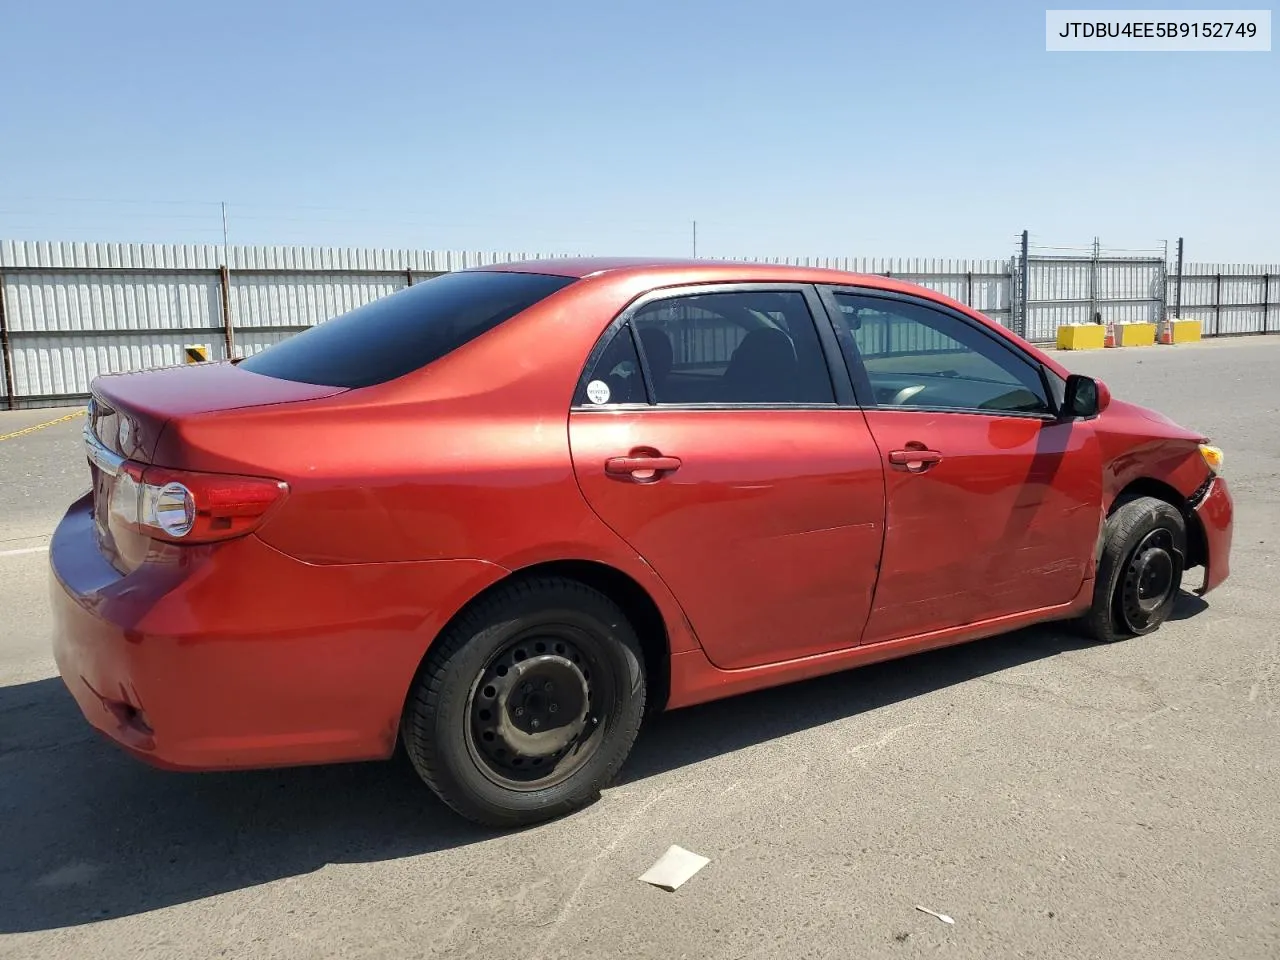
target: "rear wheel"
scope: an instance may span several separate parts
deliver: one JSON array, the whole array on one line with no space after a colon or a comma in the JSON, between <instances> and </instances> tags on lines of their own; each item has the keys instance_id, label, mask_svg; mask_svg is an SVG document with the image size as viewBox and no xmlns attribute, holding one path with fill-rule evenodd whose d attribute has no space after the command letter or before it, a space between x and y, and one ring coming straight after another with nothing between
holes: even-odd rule
<instances>
[{"instance_id":1,"label":"rear wheel","mask_svg":"<svg viewBox=\"0 0 1280 960\"><path fill-rule=\"evenodd\" d=\"M591 804L619 771L636 737L645 703L644 661L637 637L622 611L608 597L578 582L561 578L536 578L501 586L461 617L435 642L411 691L402 726L404 744L415 769L444 802L466 818L489 826L510 827L545 821Z\"/></svg>"},{"instance_id":2,"label":"rear wheel","mask_svg":"<svg viewBox=\"0 0 1280 960\"><path fill-rule=\"evenodd\" d=\"M1174 506L1156 498L1142 497L1123 502L1106 520L1096 578L1093 605L1082 621L1086 631L1098 641L1113 642L1153 632L1169 618L1180 590L1186 555L1186 530L1184 518Z\"/></svg>"}]
</instances>

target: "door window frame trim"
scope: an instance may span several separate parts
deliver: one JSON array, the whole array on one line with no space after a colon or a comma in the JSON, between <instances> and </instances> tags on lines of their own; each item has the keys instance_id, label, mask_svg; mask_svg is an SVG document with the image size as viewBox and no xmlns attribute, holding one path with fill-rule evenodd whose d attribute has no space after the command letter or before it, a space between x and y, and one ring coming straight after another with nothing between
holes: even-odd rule
<instances>
[{"instance_id":1,"label":"door window frame trim","mask_svg":"<svg viewBox=\"0 0 1280 960\"><path fill-rule=\"evenodd\" d=\"M600 334L587 357L573 392L574 399L581 395L596 363L611 344L614 334L623 327L627 328L640 363L647 402L619 404L581 404L571 401L570 412L633 412L639 410L666 410L690 412L738 410L828 411L860 407L830 313L815 284L803 282L769 281L714 281L652 288L633 299L615 316ZM803 402L661 403L656 398L652 377L641 339L632 321L640 310L659 301L715 294L744 292L800 293L809 312L834 397L833 402Z\"/></svg>"},{"instance_id":2,"label":"door window frame trim","mask_svg":"<svg viewBox=\"0 0 1280 960\"><path fill-rule=\"evenodd\" d=\"M1044 365L1007 337L953 307L926 297L869 286L841 283L820 283L815 285L833 331L859 406L866 410L872 410L1011 417L1055 422L1061 418L1061 410L1046 375ZM899 302L933 311L954 320L977 332L1008 353L1016 361L1025 364L1036 374L1049 407L1048 412L1004 411L968 407L915 405L898 407L879 404L875 399L870 379L855 340L841 317L842 312L835 298L837 294Z\"/></svg>"}]
</instances>

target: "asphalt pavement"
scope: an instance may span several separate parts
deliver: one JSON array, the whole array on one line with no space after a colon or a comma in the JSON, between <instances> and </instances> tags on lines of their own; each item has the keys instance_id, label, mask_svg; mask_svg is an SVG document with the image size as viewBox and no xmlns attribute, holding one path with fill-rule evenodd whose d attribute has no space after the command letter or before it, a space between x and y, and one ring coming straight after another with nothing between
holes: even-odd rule
<instances>
[{"instance_id":1,"label":"asphalt pavement","mask_svg":"<svg viewBox=\"0 0 1280 960\"><path fill-rule=\"evenodd\" d=\"M1280 956L1280 601L1275 600L1280 517L1280 336L1062 356L1073 369L1103 377L1118 397L1152 405L1219 442L1238 507L1232 579L1203 601L1188 595L1158 634L1112 646L1092 646L1061 627L1040 628L663 716L644 732L620 782L594 807L555 823L503 836L467 826L436 802L402 762L239 774L171 774L141 766L92 734L57 678L48 648L45 543L62 509L88 485L75 419L0 441L0 958L113 960L182 957L282 958L535 957L755 958L996 957L1274 960ZM636 880L673 842L710 858L712 863L673 894ZM0 437L72 411L57 409L0 414ZM915 908L920 905L955 919L949 925Z\"/></svg>"}]
</instances>

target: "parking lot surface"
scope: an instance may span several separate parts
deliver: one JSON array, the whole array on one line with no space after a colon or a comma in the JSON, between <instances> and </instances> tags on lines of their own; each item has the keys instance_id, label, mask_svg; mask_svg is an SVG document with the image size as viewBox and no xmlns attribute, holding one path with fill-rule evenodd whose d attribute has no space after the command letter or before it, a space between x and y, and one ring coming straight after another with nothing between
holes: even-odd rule
<instances>
[{"instance_id":1,"label":"parking lot surface","mask_svg":"<svg viewBox=\"0 0 1280 960\"><path fill-rule=\"evenodd\" d=\"M0 933L0 958L262 957L701 958L1005 957L1268 958L1280 957L1280 608L1276 546L1280 539L1280 336L1176 346L1063 355L1069 367L1104 378L1118 397L1152 405L1221 444L1238 510L1231 580L1203 601L1185 595L1174 620L1153 636L1111 646L1091 646L1060 626L1040 628L663 716L644 732L620 782L594 807L558 822L506 836L467 826L438 804L402 762L216 776L162 773L130 760L91 733L57 678L48 648L45 543L62 509L87 486L76 419L0 441ZM709 866L673 894L635 880L673 842L711 858ZM57 409L0 414L0 436L70 413ZM920 905L955 918L950 926L915 908Z\"/></svg>"}]
</instances>

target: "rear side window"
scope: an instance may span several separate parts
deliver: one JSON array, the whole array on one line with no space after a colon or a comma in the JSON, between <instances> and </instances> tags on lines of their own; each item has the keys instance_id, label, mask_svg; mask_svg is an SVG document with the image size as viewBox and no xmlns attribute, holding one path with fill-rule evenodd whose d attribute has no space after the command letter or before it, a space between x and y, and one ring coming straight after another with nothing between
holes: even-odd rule
<instances>
[{"instance_id":1,"label":"rear side window","mask_svg":"<svg viewBox=\"0 0 1280 960\"><path fill-rule=\"evenodd\" d=\"M576 407L644 403L648 402L639 356L630 324L625 324L612 334L579 387L573 403Z\"/></svg>"},{"instance_id":2,"label":"rear side window","mask_svg":"<svg viewBox=\"0 0 1280 960\"><path fill-rule=\"evenodd\" d=\"M834 404L835 396L813 317L801 292L757 289L672 297L647 304L638 310L632 320L649 373L657 404L701 405L780 404Z\"/></svg>"},{"instance_id":3,"label":"rear side window","mask_svg":"<svg viewBox=\"0 0 1280 960\"><path fill-rule=\"evenodd\" d=\"M274 378L328 386L354 388L376 385L406 375L440 358L574 282L574 278L512 272L463 271L433 278L313 327L240 362L243 369Z\"/></svg>"}]
</instances>

